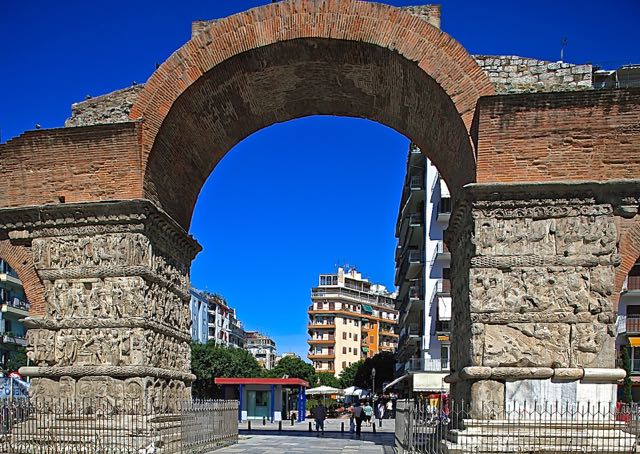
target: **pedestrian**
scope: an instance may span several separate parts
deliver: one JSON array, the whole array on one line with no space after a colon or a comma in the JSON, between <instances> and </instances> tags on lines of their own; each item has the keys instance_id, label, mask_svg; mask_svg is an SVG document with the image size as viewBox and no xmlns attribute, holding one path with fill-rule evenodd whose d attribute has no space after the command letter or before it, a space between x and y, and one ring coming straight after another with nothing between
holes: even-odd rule
<instances>
[{"instance_id":1,"label":"pedestrian","mask_svg":"<svg viewBox=\"0 0 640 454\"><path fill-rule=\"evenodd\" d=\"M326 409L322 403L321 403L313 409L313 416L315 420L316 428L316 432L321 431L324 435L324 422L326 418Z\"/></svg>"},{"instance_id":2,"label":"pedestrian","mask_svg":"<svg viewBox=\"0 0 640 454\"><path fill-rule=\"evenodd\" d=\"M352 404L349 408L349 432L352 436L355 433L356 429L355 407L356 406Z\"/></svg>"},{"instance_id":3,"label":"pedestrian","mask_svg":"<svg viewBox=\"0 0 640 454\"><path fill-rule=\"evenodd\" d=\"M383 400L380 400L379 404L378 405L378 416L380 423L380 427L382 424L382 420L384 419L385 411L385 404Z\"/></svg>"},{"instance_id":4,"label":"pedestrian","mask_svg":"<svg viewBox=\"0 0 640 454\"><path fill-rule=\"evenodd\" d=\"M386 409L385 413L389 416L386 416L389 418L393 418L393 403L391 399L389 400L388 400L386 405Z\"/></svg>"},{"instance_id":5,"label":"pedestrian","mask_svg":"<svg viewBox=\"0 0 640 454\"><path fill-rule=\"evenodd\" d=\"M373 413L373 408L367 400L364 407L363 406L364 418L365 423L366 422L367 426L371 426L371 422Z\"/></svg>"},{"instance_id":6,"label":"pedestrian","mask_svg":"<svg viewBox=\"0 0 640 454\"><path fill-rule=\"evenodd\" d=\"M361 405L359 400L354 403L353 412L356 427L355 430L356 436L359 437L361 436L361 427L364 415L363 408Z\"/></svg>"}]
</instances>

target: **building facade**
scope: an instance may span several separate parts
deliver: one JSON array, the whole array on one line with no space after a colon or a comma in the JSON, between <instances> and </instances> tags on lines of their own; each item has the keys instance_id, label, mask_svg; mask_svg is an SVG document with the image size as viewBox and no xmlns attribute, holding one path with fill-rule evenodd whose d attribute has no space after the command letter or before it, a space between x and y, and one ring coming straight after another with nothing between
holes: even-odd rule
<instances>
[{"instance_id":1,"label":"building facade","mask_svg":"<svg viewBox=\"0 0 640 454\"><path fill-rule=\"evenodd\" d=\"M396 227L397 247L395 252L396 264L397 308L400 314L398 329L400 335L397 356L397 376L408 378L403 386L414 391L439 391L449 389L442 379L449 373L451 305L450 264L451 256L444 241L444 232L448 225L451 209L451 199L448 188L433 165L421 152L419 148L412 144L408 152L406 173Z\"/></svg>"},{"instance_id":2,"label":"building facade","mask_svg":"<svg viewBox=\"0 0 640 454\"><path fill-rule=\"evenodd\" d=\"M229 346L231 337L231 318L235 311L229 307L226 301L222 296L215 294L206 294L208 302L208 339L213 340L220 345Z\"/></svg>"},{"instance_id":3,"label":"building facade","mask_svg":"<svg viewBox=\"0 0 640 454\"><path fill-rule=\"evenodd\" d=\"M191 289L190 294L191 298L190 302L191 322L191 328L192 340L195 342L206 343L208 340L208 334L209 330L208 323L208 298L201 292L195 289Z\"/></svg>"},{"instance_id":4,"label":"building facade","mask_svg":"<svg viewBox=\"0 0 640 454\"><path fill-rule=\"evenodd\" d=\"M323 274L319 276L319 285L313 288L311 294L312 303L308 309L309 320L308 329L310 338L308 342L310 346L308 356L317 372L330 372L337 376L348 366L362 359L373 356L380 351L396 352L398 336L395 331L398 317L398 313L395 308L395 295L388 292L384 286L373 284L366 279L356 270L339 267L336 274Z\"/></svg>"},{"instance_id":5,"label":"building facade","mask_svg":"<svg viewBox=\"0 0 640 454\"><path fill-rule=\"evenodd\" d=\"M28 316L29 310L29 303L26 297L23 287L22 282L15 271L10 267L6 261L0 259L0 337L0 365L3 371L7 371L11 366L11 359L19 350L27 345L26 334L26 330L20 320Z\"/></svg>"},{"instance_id":6,"label":"building facade","mask_svg":"<svg viewBox=\"0 0 640 454\"><path fill-rule=\"evenodd\" d=\"M242 322L238 319L236 314L236 310L232 308L231 310L230 321L229 345L233 347L242 348L244 349L246 345L245 337L246 335Z\"/></svg>"},{"instance_id":7,"label":"building facade","mask_svg":"<svg viewBox=\"0 0 640 454\"><path fill-rule=\"evenodd\" d=\"M640 402L640 260L638 260L627 276L619 299L618 312L618 321L617 328L618 334L616 342L616 349L618 353L618 367L625 368L622 358L622 349L628 348L630 360L629 369L631 374L632 386L632 393L634 402ZM622 387L619 387L619 398L622 399Z\"/></svg>"},{"instance_id":8,"label":"building facade","mask_svg":"<svg viewBox=\"0 0 640 454\"><path fill-rule=\"evenodd\" d=\"M262 367L268 370L273 368L275 366L276 358L276 344L274 340L256 331L246 331L244 337L245 345L245 349L251 353Z\"/></svg>"}]
</instances>

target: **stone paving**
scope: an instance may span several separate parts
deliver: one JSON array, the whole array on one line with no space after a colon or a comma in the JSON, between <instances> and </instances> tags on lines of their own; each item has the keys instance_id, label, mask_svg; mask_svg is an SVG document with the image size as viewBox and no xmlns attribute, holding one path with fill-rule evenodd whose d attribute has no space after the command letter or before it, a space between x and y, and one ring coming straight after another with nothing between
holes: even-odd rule
<instances>
[{"instance_id":1,"label":"stone paving","mask_svg":"<svg viewBox=\"0 0 640 454\"><path fill-rule=\"evenodd\" d=\"M252 425L252 431L246 430L246 422L240 426L240 435L238 444L216 451L222 454L235 453L263 453L267 454L276 453L306 453L310 454L321 453L370 454L394 454L394 420L383 420L383 427L374 434L371 427L363 427L361 439L349 434L349 425L348 420L327 420L324 435L308 431L308 421L294 426L288 426L283 422L282 431L278 431L278 426L269 424L265 426L259 425ZM341 422L345 422L345 433L341 432Z\"/></svg>"}]
</instances>

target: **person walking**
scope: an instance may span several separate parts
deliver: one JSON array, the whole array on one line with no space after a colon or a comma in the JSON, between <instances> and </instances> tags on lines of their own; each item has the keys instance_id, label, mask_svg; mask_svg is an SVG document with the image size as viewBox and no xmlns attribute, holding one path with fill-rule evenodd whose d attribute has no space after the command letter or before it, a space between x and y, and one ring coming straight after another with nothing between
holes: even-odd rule
<instances>
[{"instance_id":1,"label":"person walking","mask_svg":"<svg viewBox=\"0 0 640 454\"><path fill-rule=\"evenodd\" d=\"M382 420L384 419L385 411L385 404L383 400L380 400L379 404L378 402L378 415L380 428L382 425Z\"/></svg>"},{"instance_id":2,"label":"person walking","mask_svg":"<svg viewBox=\"0 0 640 454\"><path fill-rule=\"evenodd\" d=\"M393 415L393 403L391 399L389 399L386 405L386 409L385 413L389 416L386 416L391 419L391 418L395 417Z\"/></svg>"},{"instance_id":3,"label":"person walking","mask_svg":"<svg viewBox=\"0 0 640 454\"><path fill-rule=\"evenodd\" d=\"M315 420L316 428L316 433L321 431L324 435L324 422L326 418L326 409L322 403L321 403L313 409L313 416Z\"/></svg>"},{"instance_id":4,"label":"person walking","mask_svg":"<svg viewBox=\"0 0 640 454\"><path fill-rule=\"evenodd\" d=\"M363 406L364 418L364 422L368 425L366 426L371 426L371 422L373 414L373 408L370 404L368 400L367 402L366 400L364 408Z\"/></svg>"},{"instance_id":5,"label":"person walking","mask_svg":"<svg viewBox=\"0 0 640 454\"><path fill-rule=\"evenodd\" d=\"M364 414L363 409L359 401L356 401L353 408L353 413L356 427L355 430L356 436L359 437L361 436L361 427L363 419Z\"/></svg>"}]
</instances>

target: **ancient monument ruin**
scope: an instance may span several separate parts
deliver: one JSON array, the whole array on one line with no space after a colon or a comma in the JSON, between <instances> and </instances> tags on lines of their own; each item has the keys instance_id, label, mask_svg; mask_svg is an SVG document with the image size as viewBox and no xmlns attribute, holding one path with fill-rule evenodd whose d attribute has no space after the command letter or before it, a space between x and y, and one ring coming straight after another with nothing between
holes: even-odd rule
<instances>
[{"instance_id":1,"label":"ancient monument ruin","mask_svg":"<svg viewBox=\"0 0 640 454\"><path fill-rule=\"evenodd\" d=\"M170 412L174 404L191 396L188 299L190 263L201 247L187 233L199 190L224 154L248 135L271 124L310 115L340 115L366 118L389 126L409 137L436 164L454 196L454 211L446 242L452 252L453 308L453 372L450 377L454 397L503 405L525 399L615 401L615 384L625 373L614 366L615 300L625 275L640 254L640 90L591 91L586 69L560 63L552 68L557 76L541 77L539 62L511 59L518 81L500 76L499 61L470 55L455 39L440 31L438 7L399 8L354 0L299 0L274 3L219 20L194 23L192 38L163 63L145 84L76 105L66 128L31 131L0 146L0 254L19 272L32 305L29 336L31 365L21 371L33 378L33 396L139 398L148 413ZM557 79L567 80L566 91L541 93L555 88ZM533 79L526 75L529 65L538 68Z\"/></svg>"}]
</instances>

